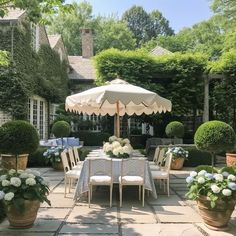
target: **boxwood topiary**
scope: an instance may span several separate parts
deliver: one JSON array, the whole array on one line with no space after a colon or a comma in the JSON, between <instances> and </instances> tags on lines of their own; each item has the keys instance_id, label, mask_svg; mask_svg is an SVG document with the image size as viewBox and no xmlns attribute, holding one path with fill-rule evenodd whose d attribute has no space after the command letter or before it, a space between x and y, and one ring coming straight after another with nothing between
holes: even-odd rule
<instances>
[{"instance_id":1,"label":"boxwood topiary","mask_svg":"<svg viewBox=\"0 0 236 236\"><path fill-rule=\"evenodd\" d=\"M68 122L64 121L58 121L54 123L52 127L52 132L56 138L60 138L69 136L69 135L71 131L70 124Z\"/></svg>"},{"instance_id":2,"label":"boxwood topiary","mask_svg":"<svg viewBox=\"0 0 236 236\"><path fill-rule=\"evenodd\" d=\"M10 121L2 125L0 129L0 152L3 153L11 154L15 155L24 154L28 154L34 152L37 148L39 144L39 136L37 131L33 125L32 125L28 122L21 120L16 120L14 121Z\"/></svg>"},{"instance_id":3,"label":"boxwood topiary","mask_svg":"<svg viewBox=\"0 0 236 236\"><path fill-rule=\"evenodd\" d=\"M175 121L171 122L166 126L165 132L168 137L181 138L184 136L184 126L181 122Z\"/></svg>"},{"instance_id":4,"label":"boxwood topiary","mask_svg":"<svg viewBox=\"0 0 236 236\"><path fill-rule=\"evenodd\" d=\"M210 121L206 122L199 127L196 132L194 136L194 142L196 146L198 149L207 151L211 153L212 157L212 168L214 165L214 159L215 153L223 151L227 151L232 149L234 147L236 139L235 133L232 127L226 123L221 121L213 120L215 121Z\"/></svg>"}]
</instances>

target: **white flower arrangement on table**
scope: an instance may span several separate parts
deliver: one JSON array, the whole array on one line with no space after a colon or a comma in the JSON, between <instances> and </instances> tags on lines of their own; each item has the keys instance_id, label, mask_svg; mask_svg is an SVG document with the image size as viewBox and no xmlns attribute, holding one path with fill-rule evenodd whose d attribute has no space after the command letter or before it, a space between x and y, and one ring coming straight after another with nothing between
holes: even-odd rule
<instances>
[{"instance_id":1,"label":"white flower arrangement on table","mask_svg":"<svg viewBox=\"0 0 236 236\"><path fill-rule=\"evenodd\" d=\"M13 204L17 209L20 212L24 211L24 200L38 200L42 202L46 201L50 206L50 201L46 198L49 193L49 188L47 184L44 180L40 175L40 172L33 170L28 169L24 171L19 169L18 171L12 169L6 172L0 176L0 201L2 201L6 207L11 207Z\"/></svg>"},{"instance_id":2,"label":"white flower arrangement on table","mask_svg":"<svg viewBox=\"0 0 236 236\"><path fill-rule=\"evenodd\" d=\"M167 153L166 151L165 156L168 156L166 155L172 153L172 160L181 159L179 158L184 158L186 160L188 157L189 152L185 150L181 147L169 147Z\"/></svg>"},{"instance_id":3,"label":"white flower arrangement on table","mask_svg":"<svg viewBox=\"0 0 236 236\"><path fill-rule=\"evenodd\" d=\"M114 156L120 158L127 158L132 153L133 149L130 143L129 139L125 138L125 139L115 137L117 136L112 136L110 137L109 138L109 142L104 143L103 147L103 151L108 155L112 157Z\"/></svg>"},{"instance_id":4,"label":"white flower arrangement on table","mask_svg":"<svg viewBox=\"0 0 236 236\"><path fill-rule=\"evenodd\" d=\"M186 179L187 184L188 188L188 191L186 195L189 199L193 200L197 200L200 196L206 196L209 201L210 199L211 203L211 207L214 208L217 200L229 201L233 199L236 200L236 176L225 171L226 172L220 173L209 173L205 170L202 170L198 173L194 171L190 172L190 174Z\"/></svg>"}]
</instances>

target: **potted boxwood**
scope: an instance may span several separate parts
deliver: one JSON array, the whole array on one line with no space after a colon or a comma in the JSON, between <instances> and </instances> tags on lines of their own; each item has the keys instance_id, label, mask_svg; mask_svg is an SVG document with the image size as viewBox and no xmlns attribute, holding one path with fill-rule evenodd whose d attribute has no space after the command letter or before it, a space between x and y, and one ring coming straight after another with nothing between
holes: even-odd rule
<instances>
[{"instance_id":1,"label":"potted boxwood","mask_svg":"<svg viewBox=\"0 0 236 236\"><path fill-rule=\"evenodd\" d=\"M46 198L49 193L49 189L47 185L41 176L39 172L27 169L26 171L20 170L17 171L13 169L11 169L0 175L0 203L4 205L5 211L9 222L11 226L19 228L24 228L32 226L36 218L38 210L40 206L40 202L46 201L50 206L50 201Z\"/></svg>"},{"instance_id":2,"label":"potted boxwood","mask_svg":"<svg viewBox=\"0 0 236 236\"><path fill-rule=\"evenodd\" d=\"M221 121L210 121L201 125L196 132L194 138L195 145L198 149L210 152L212 157L212 173L207 172L206 170L202 170L199 172L192 172L187 179L189 189L187 196L191 199L197 200L199 211L206 225L211 228L217 230L225 229L236 204L236 176L226 172L218 174L213 173L214 161L215 153L228 150L234 146L235 140L235 132L231 126Z\"/></svg>"},{"instance_id":3,"label":"potted boxwood","mask_svg":"<svg viewBox=\"0 0 236 236\"><path fill-rule=\"evenodd\" d=\"M61 138L61 146L57 148L52 148L50 149L44 154L48 160L52 163L53 168L57 170L63 170L63 167L62 162L60 157L60 153L62 152L64 148L63 137L68 137L70 134L71 130L70 125L68 122L64 121L58 121L54 123L52 127L52 131L53 135L57 138Z\"/></svg>"},{"instance_id":4,"label":"potted boxwood","mask_svg":"<svg viewBox=\"0 0 236 236\"><path fill-rule=\"evenodd\" d=\"M16 120L14 121L10 121L2 125L0 129L0 151L2 158L2 162L3 168L10 169L22 169L22 170L26 169L28 159L28 155L36 150L39 144L39 136L37 131L34 126L27 122L22 120Z\"/></svg>"}]
</instances>

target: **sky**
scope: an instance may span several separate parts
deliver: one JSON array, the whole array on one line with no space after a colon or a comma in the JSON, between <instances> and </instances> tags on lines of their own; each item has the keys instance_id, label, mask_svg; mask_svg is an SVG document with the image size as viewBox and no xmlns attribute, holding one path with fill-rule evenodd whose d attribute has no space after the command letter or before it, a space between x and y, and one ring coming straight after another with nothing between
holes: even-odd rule
<instances>
[{"instance_id":1,"label":"sky","mask_svg":"<svg viewBox=\"0 0 236 236\"><path fill-rule=\"evenodd\" d=\"M174 29L176 33L184 27L190 27L194 24L207 19L212 15L210 8L210 0L87 0L93 7L93 15L99 15L105 16L103 15L117 14L120 16L128 9L134 5L142 6L147 12L152 12L150 11L158 9L169 22L170 26ZM84 0L77 0L78 3ZM66 1L71 2L72 0Z\"/></svg>"}]
</instances>

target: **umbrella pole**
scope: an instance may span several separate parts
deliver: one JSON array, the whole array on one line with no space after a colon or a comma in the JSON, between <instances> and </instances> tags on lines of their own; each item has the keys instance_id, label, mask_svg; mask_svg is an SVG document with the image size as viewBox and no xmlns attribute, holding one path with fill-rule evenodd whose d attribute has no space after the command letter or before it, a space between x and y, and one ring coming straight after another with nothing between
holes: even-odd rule
<instances>
[{"instance_id":1,"label":"umbrella pole","mask_svg":"<svg viewBox=\"0 0 236 236\"><path fill-rule=\"evenodd\" d=\"M116 123L117 121L116 128L116 132L118 139L120 136L120 118L119 114L120 110L119 105L119 101L116 102L117 111L117 115L116 120L117 118Z\"/></svg>"}]
</instances>

